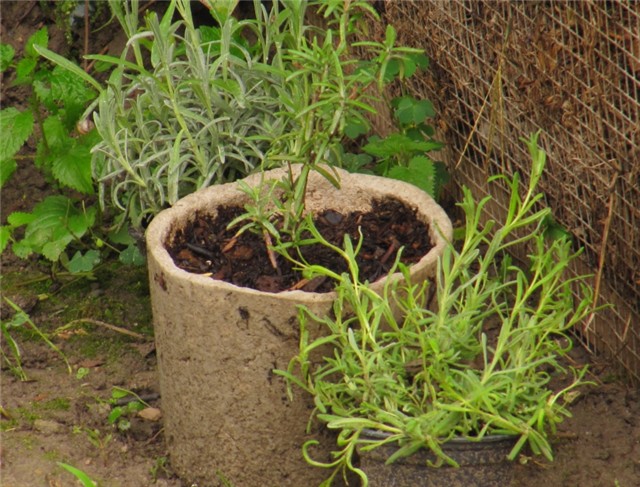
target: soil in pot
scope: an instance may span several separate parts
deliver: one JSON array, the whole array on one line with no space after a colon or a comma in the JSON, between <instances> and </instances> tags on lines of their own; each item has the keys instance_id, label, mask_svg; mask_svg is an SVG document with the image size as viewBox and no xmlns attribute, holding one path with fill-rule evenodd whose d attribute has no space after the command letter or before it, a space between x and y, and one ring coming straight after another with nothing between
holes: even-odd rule
<instances>
[{"instance_id":1,"label":"soil in pot","mask_svg":"<svg viewBox=\"0 0 640 487\"><path fill-rule=\"evenodd\" d=\"M273 267L268 255L264 239L258 234L247 231L236 238L237 229L227 229L228 223L246 211L238 206L221 207L215 217L205 213L198 212L190 223L176 234L172 242L167 242L167 247L176 265L186 271L199 274L207 274L216 279L265 292L276 292L298 289L310 292L329 292L333 290L333 283L322 279L306 280L293 266L291 262L279 256L277 269ZM347 233L355 244L362 232L363 244L357 259L362 279L372 282L386 275L394 263L399 249L402 248L401 261L408 265L418 261L433 248L427 224L417 217L416 210L393 198L373 200L371 211L354 211L344 214L328 209L315 216L314 223L322 235L331 243L341 247L344 239ZM331 249L320 244L302 247L302 254L309 263L321 265L339 273L347 271L345 261Z\"/></svg>"}]
</instances>

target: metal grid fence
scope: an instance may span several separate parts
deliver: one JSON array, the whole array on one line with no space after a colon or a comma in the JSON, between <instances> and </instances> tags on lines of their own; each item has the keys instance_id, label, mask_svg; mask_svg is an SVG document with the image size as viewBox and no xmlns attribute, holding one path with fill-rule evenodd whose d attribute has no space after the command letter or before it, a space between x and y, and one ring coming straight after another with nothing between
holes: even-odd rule
<instances>
[{"instance_id":1,"label":"metal grid fence","mask_svg":"<svg viewBox=\"0 0 640 487\"><path fill-rule=\"evenodd\" d=\"M541 142L548 154L548 165L541 187L557 221L572 234L585 251L572 273L593 275L593 286L599 302L615 305L589 319L576 334L588 348L614 358L632 380L640 383L640 2L619 0L601 1L482 1L478 0L418 1L376 1L385 21L396 26L400 42L425 49L432 61L430 71L412 80L407 88L417 96L429 98L438 107L440 136L448 145L448 161L455 180L470 187L477 197L487 194L486 177L499 173L528 175L530 159L520 138L542 128ZM500 220L506 206L506 196L491 191L495 201L491 217ZM380 23L370 28L383 32Z\"/></svg>"}]
</instances>

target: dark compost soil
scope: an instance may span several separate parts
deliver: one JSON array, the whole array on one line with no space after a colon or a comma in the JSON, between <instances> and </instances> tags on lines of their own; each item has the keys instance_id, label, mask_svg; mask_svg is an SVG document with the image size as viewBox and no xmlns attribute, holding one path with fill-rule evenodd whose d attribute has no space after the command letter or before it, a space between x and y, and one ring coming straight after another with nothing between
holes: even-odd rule
<instances>
[{"instance_id":1,"label":"dark compost soil","mask_svg":"<svg viewBox=\"0 0 640 487\"><path fill-rule=\"evenodd\" d=\"M277 256L277 269L271 263L264 238L259 234L246 231L236 238L237 228L227 229L228 224L244 212L243 207L222 207L215 217L200 213L168 243L169 252L177 266L187 271L202 274L210 274L212 278L267 292L277 292L296 289L312 292L328 292L333 290L334 283L322 278L306 280L292 262L281 256ZM330 210L325 211L315 217L314 223L321 235L332 244L342 248L344 241L344 235L348 235L355 246L362 235L362 246L357 258L361 279L372 282L387 274L394 264L397 254L401 249L401 262L408 265L418 261L432 249L428 226L416 217L416 210L395 199L372 201L372 210L368 212L355 211L343 214ZM319 243L301 246L301 255L309 264L320 265L338 273L347 272L347 264L343 257L330 248ZM303 234L303 238L311 237Z\"/></svg>"}]
</instances>

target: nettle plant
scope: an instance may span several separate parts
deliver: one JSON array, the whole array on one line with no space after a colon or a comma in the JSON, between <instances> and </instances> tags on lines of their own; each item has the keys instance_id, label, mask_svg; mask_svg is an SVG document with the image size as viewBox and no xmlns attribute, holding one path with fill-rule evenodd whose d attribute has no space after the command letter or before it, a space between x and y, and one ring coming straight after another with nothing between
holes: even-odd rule
<instances>
[{"instance_id":1,"label":"nettle plant","mask_svg":"<svg viewBox=\"0 0 640 487\"><path fill-rule=\"evenodd\" d=\"M8 216L8 224L0 227L0 249L4 250L11 241L12 250L18 257L25 258L32 254L40 255L74 273L89 272L101 259L99 247L116 249L106 242L109 238L99 230L99 212L92 199L95 191L91 173L91 149L99 139L99 135L89 127L82 131L83 111L95 100L99 87L94 81L92 86L86 82L89 77L76 65L65 59L65 66L51 64L39 55L48 46L48 31L44 26L26 41L22 58L16 61L14 48L6 44L0 45L2 74L14 71L13 86L29 86L28 108L22 110L12 107L4 108L0 113L0 123L3 141L0 147L0 184L4 186L11 178L19 163L34 163L43 173L48 182L59 190L59 194L49 196L37 204L31 212L14 212ZM36 157L18 154L31 137L36 141ZM126 244L133 242L125 236L113 234L110 242ZM138 254L130 247L122 256L124 260L135 261ZM16 230L24 226L24 235L18 238Z\"/></svg>"},{"instance_id":2,"label":"nettle plant","mask_svg":"<svg viewBox=\"0 0 640 487\"><path fill-rule=\"evenodd\" d=\"M367 475L353 464L354 456L390 443L398 447L387 464L423 448L433 451L438 463L456 464L442 449L442 444L457 436L477 442L490 435L512 435L516 441L508 458L514 460L525 445L551 459L552 453L549 439L558 423L570 414L567 408L585 382L586 367L572 368L564 358L571 351L570 329L593 311L593 295L585 276L569 277L565 272L578 254L572 252L570 239L547 240L543 233L550 210L540 206L544 195L535 192L545 164L545 153L537 146L537 133L527 143L533 161L530 183L523 189L517 174L511 179L504 176L493 177L494 184L505 183L511 195L505 222L500 226L492 219L483 224L483 211L491 196L476 202L466 187L461 207L466 217L465 235L459 249L451 243L439 262L435 284L411 285L406 268L397 263L409 285L400 287L397 282L388 282L381 296L359 279L355 256L359 250L346 237L344 248L332 247L347 261L349 271L340 275L322 267L300 264L310 278L321 274L337 281L337 297L332 315L318 317L303 307L300 313L300 349L285 371L275 371L313 396L316 408L313 414L338 433L334 460L326 464L314 460L311 450L316 441L308 441L302 451L309 464L333 469L325 485L329 485L339 472L354 471L367 486ZM530 250L528 268L517 267L505 252L517 245L527 245ZM319 338L310 337L308 324L312 321L321 324L326 332ZM362 436L366 429L385 433L382 437ZM435 305L426 305L432 285Z\"/></svg>"},{"instance_id":3,"label":"nettle plant","mask_svg":"<svg viewBox=\"0 0 640 487\"><path fill-rule=\"evenodd\" d=\"M96 97L96 92L67 70L59 66L52 67L41 59L37 51L38 46L46 47L48 43L48 30L44 27L29 37L25 45L23 57L19 61L14 60L15 53L12 47L6 44L1 45L3 74L12 67L15 71L15 77L12 82L13 87L25 85L31 88L28 108L21 111L11 106L2 110L3 145L0 160L2 171L1 183L5 184L17 167L15 157L26 141L33 135L35 126L40 131L34 163L57 183L85 194L91 194L93 190L90 166L90 150L98 135L94 132L73 134L78 122L87 105Z\"/></svg>"},{"instance_id":4,"label":"nettle plant","mask_svg":"<svg viewBox=\"0 0 640 487\"><path fill-rule=\"evenodd\" d=\"M426 99L417 99L411 96L404 95L390 101L397 130L385 137L374 135L368 137L367 141L357 153L348 153L344 154L345 164L353 171L370 171L379 175L408 182L418 187L429 194L435 199L439 200L443 187L450 180L444 163L434 160L428 153L441 149L444 145L433 138L436 130L427 122L436 115L432 102ZM429 66L426 61L418 67L425 69Z\"/></svg>"}]
</instances>

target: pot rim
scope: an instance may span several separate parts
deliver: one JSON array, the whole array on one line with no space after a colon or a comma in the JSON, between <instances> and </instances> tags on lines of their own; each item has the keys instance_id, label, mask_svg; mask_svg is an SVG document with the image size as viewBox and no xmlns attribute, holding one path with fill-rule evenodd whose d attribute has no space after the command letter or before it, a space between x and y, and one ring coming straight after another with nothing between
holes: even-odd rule
<instances>
[{"instance_id":1,"label":"pot rim","mask_svg":"<svg viewBox=\"0 0 640 487\"><path fill-rule=\"evenodd\" d=\"M490 434L479 438L456 436L446 441L445 443L463 444L472 443L495 443L509 441L514 441L521 435L513 434ZM393 434L389 432L374 429L364 428L362 430L362 434L376 440L383 440L392 436Z\"/></svg>"}]
</instances>

